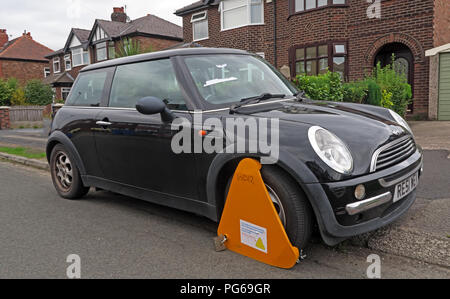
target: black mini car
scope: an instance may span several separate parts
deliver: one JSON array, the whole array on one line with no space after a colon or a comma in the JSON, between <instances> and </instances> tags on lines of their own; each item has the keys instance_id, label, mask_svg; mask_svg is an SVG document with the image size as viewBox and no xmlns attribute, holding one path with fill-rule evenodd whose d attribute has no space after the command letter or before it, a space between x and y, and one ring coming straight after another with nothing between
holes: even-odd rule
<instances>
[{"instance_id":1,"label":"black mini car","mask_svg":"<svg viewBox=\"0 0 450 299\"><path fill-rule=\"evenodd\" d=\"M423 169L423 155L407 123L395 112L379 107L349 103L310 101L275 69L258 56L240 50L199 48L162 51L99 63L85 67L78 77L64 106L55 114L47 146L47 150L54 186L61 196L68 199L76 199L86 195L91 186L202 215L216 221L220 220L230 182L238 163L248 157L263 161L271 155L265 152L189 151L175 152L172 142L181 129L172 124L179 118L194 124L189 127L194 137L204 141L217 133L217 127L207 127L208 119L217 119L224 124L230 120L279 120L277 157L274 163L264 163L261 172L269 194L292 243L300 249L306 246L316 224L326 245L334 245L347 238L374 230L393 221L403 214L415 201L417 185ZM204 125L196 125L194 119L200 114ZM227 132L222 131L222 137L229 140Z\"/></svg>"}]
</instances>

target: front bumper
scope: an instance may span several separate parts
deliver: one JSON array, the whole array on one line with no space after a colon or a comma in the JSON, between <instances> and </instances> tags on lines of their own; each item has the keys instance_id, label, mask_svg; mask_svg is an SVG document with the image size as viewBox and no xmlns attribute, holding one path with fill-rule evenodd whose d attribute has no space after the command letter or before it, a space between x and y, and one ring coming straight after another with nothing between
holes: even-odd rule
<instances>
[{"instance_id":1,"label":"front bumper","mask_svg":"<svg viewBox=\"0 0 450 299\"><path fill-rule=\"evenodd\" d=\"M304 187L306 192L312 200L312 204L315 211L324 241L329 245L334 245L347 238L372 231L393 222L408 210L416 199L416 189L398 202L393 203L393 194L395 194L395 186L399 183L418 172L421 177L423 166L423 156L422 151L419 147L416 152L406 160L387 169L361 177L341 182L308 184ZM359 201L355 199L354 194L355 187L362 184L366 187L366 200Z\"/></svg>"}]
</instances>

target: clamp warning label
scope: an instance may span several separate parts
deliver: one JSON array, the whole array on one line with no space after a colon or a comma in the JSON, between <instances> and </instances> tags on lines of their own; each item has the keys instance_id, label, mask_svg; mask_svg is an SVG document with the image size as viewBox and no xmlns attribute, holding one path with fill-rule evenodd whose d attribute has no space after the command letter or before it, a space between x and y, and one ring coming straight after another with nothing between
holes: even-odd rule
<instances>
[{"instance_id":1,"label":"clamp warning label","mask_svg":"<svg viewBox=\"0 0 450 299\"><path fill-rule=\"evenodd\" d=\"M268 253L267 248L267 232L266 228L261 227L243 220L240 220L241 243L258 250L263 252L267 254Z\"/></svg>"}]
</instances>

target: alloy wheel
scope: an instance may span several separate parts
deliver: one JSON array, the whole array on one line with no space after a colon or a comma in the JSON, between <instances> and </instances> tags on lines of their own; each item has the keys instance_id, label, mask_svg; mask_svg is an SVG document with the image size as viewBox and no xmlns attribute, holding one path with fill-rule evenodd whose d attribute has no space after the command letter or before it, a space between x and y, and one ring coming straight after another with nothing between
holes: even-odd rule
<instances>
[{"instance_id":1,"label":"alloy wheel","mask_svg":"<svg viewBox=\"0 0 450 299\"><path fill-rule=\"evenodd\" d=\"M59 152L55 160L54 166L54 170L57 180L58 183L63 190L67 190L71 188L73 181L73 170L72 165L70 160L66 154L62 152Z\"/></svg>"},{"instance_id":2,"label":"alloy wheel","mask_svg":"<svg viewBox=\"0 0 450 299\"><path fill-rule=\"evenodd\" d=\"M266 185L267 190L272 201L278 214L281 221L284 227L286 227L286 217L285 210L282 203L280 199L276 193L270 186Z\"/></svg>"}]
</instances>

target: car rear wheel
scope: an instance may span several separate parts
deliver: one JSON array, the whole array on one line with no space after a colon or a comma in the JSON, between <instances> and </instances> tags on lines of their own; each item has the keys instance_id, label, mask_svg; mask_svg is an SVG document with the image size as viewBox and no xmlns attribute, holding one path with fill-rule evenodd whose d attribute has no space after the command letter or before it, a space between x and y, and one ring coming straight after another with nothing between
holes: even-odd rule
<instances>
[{"instance_id":1,"label":"car rear wheel","mask_svg":"<svg viewBox=\"0 0 450 299\"><path fill-rule=\"evenodd\" d=\"M53 184L59 195L64 198L69 199L77 199L81 198L86 195L89 191L89 187L85 187L82 182L78 169L75 164L71 160L69 155L63 145L59 144L54 147L51 153L50 162L51 173Z\"/></svg>"},{"instance_id":2,"label":"car rear wheel","mask_svg":"<svg viewBox=\"0 0 450 299\"><path fill-rule=\"evenodd\" d=\"M280 219L293 246L301 250L305 249L309 242L313 228L313 213L309 201L299 187L291 177L275 166L264 165L261 171L261 174L270 197L278 213ZM226 195L227 195L233 177L231 177L227 186Z\"/></svg>"}]
</instances>

